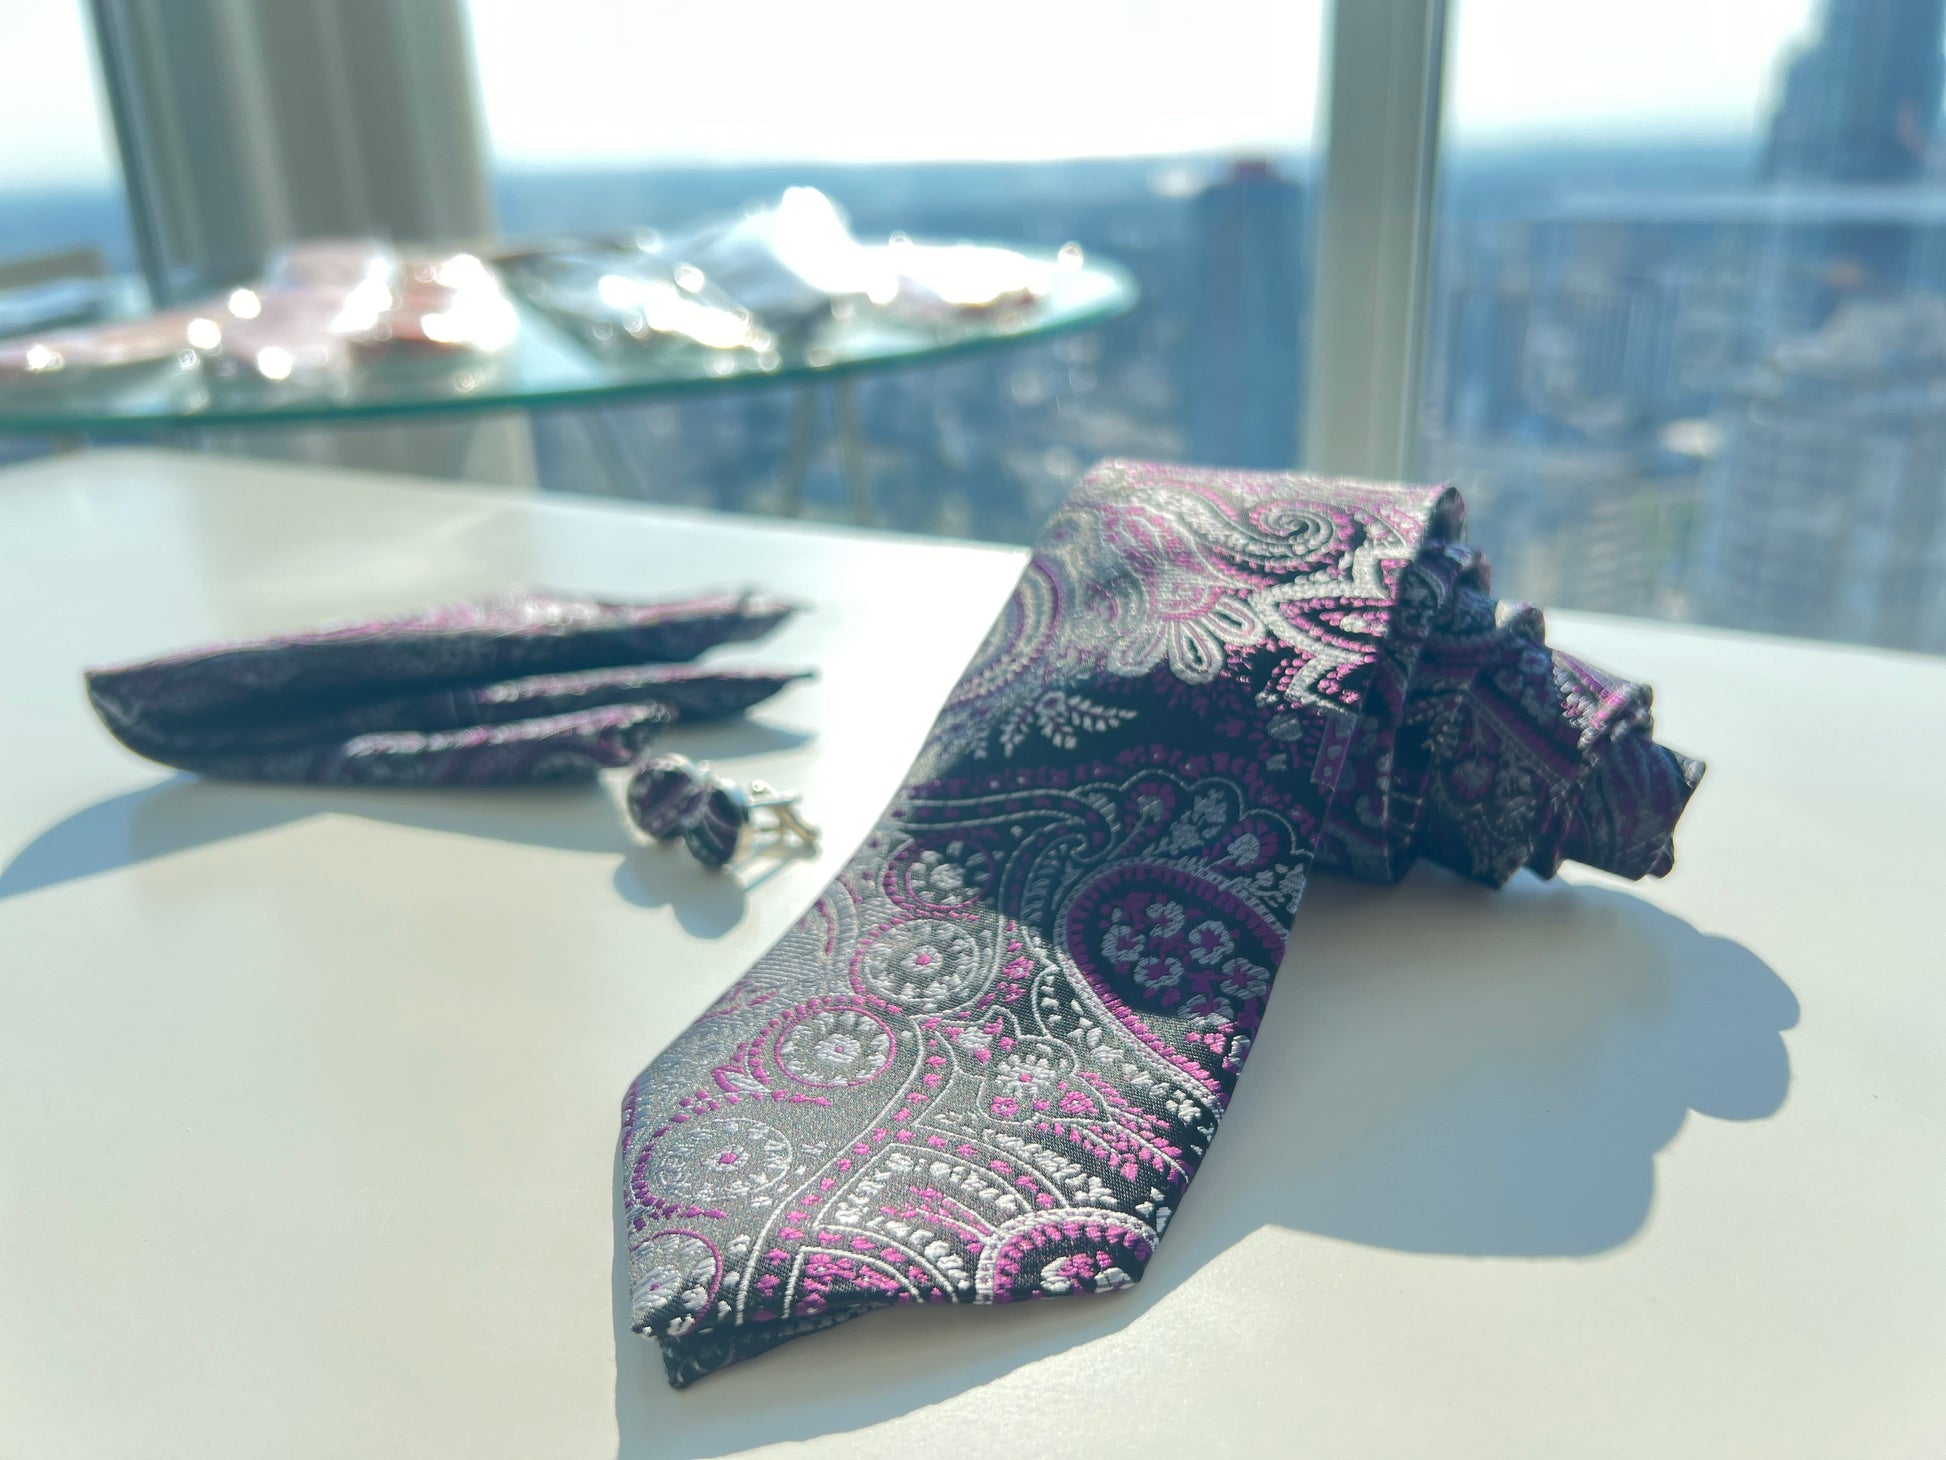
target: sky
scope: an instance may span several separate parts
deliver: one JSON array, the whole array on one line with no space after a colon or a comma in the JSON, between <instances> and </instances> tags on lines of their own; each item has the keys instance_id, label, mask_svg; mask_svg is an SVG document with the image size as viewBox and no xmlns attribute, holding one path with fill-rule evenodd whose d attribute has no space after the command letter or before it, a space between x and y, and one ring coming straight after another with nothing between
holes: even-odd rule
<instances>
[{"instance_id":1,"label":"sky","mask_svg":"<svg viewBox=\"0 0 1946 1460\"><path fill-rule=\"evenodd\" d=\"M492 145L502 165L526 168L636 164L660 159L875 160L1020 158L1307 148L1317 119L1323 0L798 0L468 0ZM1769 111L1780 55L1813 31L1816 0L1452 0L1446 136L1455 145L1551 140L1751 136ZM8 116L0 131L0 187L101 183L114 176L80 0L0 0L0 91Z\"/></svg>"}]
</instances>

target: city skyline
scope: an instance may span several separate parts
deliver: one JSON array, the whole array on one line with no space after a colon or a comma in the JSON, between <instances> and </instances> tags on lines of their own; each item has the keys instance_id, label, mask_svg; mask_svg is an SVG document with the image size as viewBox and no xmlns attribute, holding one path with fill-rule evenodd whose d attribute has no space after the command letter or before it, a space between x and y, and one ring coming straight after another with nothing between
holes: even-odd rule
<instances>
[{"instance_id":1,"label":"city skyline","mask_svg":"<svg viewBox=\"0 0 1946 1460\"><path fill-rule=\"evenodd\" d=\"M1543 602L1946 651L1946 401L1946 166L1937 145L1946 0L1823 0L1805 40L1772 60L1763 125L1715 141L1645 136L1500 145L1458 133L1441 175L1417 471L1458 484L1472 502L1503 589ZM862 379L857 398L881 520L907 530L1026 542L1090 461L1113 454L1268 468L1301 460L1312 160L1299 149L1022 161L667 163L495 170L501 224L513 236L679 223L810 184L832 193L864 235L976 236L1054 246L1073 239L1126 265L1141 283L1141 308L1101 330L975 362ZM604 411L599 433L573 413L533 419L543 485L756 512L780 510L793 440L792 397L778 392ZM33 214L53 247L60 229L111 228L117 204L106 189L0 213L0 253L21 247L10 222ZM808 473L812 510L836 516L843 492L834 461L816 460ZM1493 0L1468 0L1475 25Z\"/></svg>"}]
</instances>

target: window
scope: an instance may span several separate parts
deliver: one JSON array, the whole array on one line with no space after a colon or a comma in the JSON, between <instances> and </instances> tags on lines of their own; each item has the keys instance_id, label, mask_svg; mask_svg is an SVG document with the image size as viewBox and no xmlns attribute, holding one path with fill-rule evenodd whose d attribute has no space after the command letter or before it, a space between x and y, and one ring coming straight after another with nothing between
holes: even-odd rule
<instances>
[{"instance_id":1,"label":"window","mask_svg":"<svg viewBox=\"0 0 1946 1460\"><path fill-rule=\"evenodd\" d=\"M1625 15L1542 0L1455 0L1446 30L1445 113L1422 372L1417 369L1418 256L1327 281L1319 347L1383 337L1399 363L1359 398L1390 403L1390 458L1412 437L1416 474L1460 483L1507 592L1555 604L1946 652L1946 155L1940 133L1946 0L1644 0ZM837 200L858 233L1079 246L1128 267L1142 288L1139 308L1102 328L943 365L880 371L843 395L781 383L730 395L536 416L534 450L544 485L763 513L805 499L812 515L839 516L861 477L880 525L1024 543L1089 462L1112 453L1273 468L1305 460L1305 370L1315 221L1324 214L1314 158L1325 1L998 0L974 9L849 0L818 8L767 0L711 9L650 0L458 0L470 25L501 231L518 238L689 224L808 183ZM131 274L129 233L78 0L0 0L12 125L0 143L0 312L107 285L43 287L49 259L92 280ZM1367 86L1374 134L1405 134L1416 88ZM465 139L434 129L402 184L416 198ZM453 9L421 38L464 84ZM1350 413L1322 408L1312 450L1321 451ZM1363 322L1403 298L1385 330Z\"/></svg>"},{"instance_id":2,"label":"window","mask_svg":"<svg viewBox=\"0 0 1946 1460\"><path fill-rule=\"evenodd\" d=\"M82 248L96 250L107 267L126 272L133 264L118 168L94 69L92 41L80 0L0 0L0 31L8 40L0 50L0 95L7 97L7 126L0 130L0 262Z\"/></svg>"},{"instance_id":3,"label":"window","mask_svg":"<svg viewBox=\"0 0 1946 1460\"><path fill-rule=\"evenodd\" d=\"M6 96L7 123L0 131L0 339L47 326L91 319L133 302L133 258L120 178L94 68L92 44L81 0L0 0L0 96ZM0 461L32 452L34 443L0 437Z\"/></svg>"},{"instance_id":4,"label":"window","mask_svg":"<svg viewBox=\"0 0 1946 1460\"><path fill-rule=\"evenodd\" d=\"M1611 15L1531 0L1469 0L1458 10L1449 55L1447 121L1420 441L1423 471L1455 480L1471 499L1502 589L1536 601L1946 652L1946 156L1940 148L1943 0L1787 0L1702 6L1657 0Z\"/></svg>"},{"instance_id":5,"label":"window","mask_svg":"<svg viewBox=\"0 0 1946 1460\"><path fill-rule=\"evenodd\" d=\"M1284 467L1297 461L1311 160L1321 5L1241 0L1189 7L1143 0L1007 1L970 8L855 0L814 8L785 3L718 8L579 0L534 7L507 0L473 0L471 12L503 230L512 236L681 223L810 183L847 209L856 232L1023 242L1053 248L1073 240L1130 268L1143 290L1137 311L1106 328L948 366L867 376L857 397L877 521L911 529L1025 542L1083 469L1107 453ZM597 423L623 439L605 466L585 421L539 420L535 448L544 482L754 510L776 507L791 454L795 392L776 389L728 399L630 408ZM808 494L814 510L837 512L836 460L817 462Z\"/></svg>"}]
</instances>

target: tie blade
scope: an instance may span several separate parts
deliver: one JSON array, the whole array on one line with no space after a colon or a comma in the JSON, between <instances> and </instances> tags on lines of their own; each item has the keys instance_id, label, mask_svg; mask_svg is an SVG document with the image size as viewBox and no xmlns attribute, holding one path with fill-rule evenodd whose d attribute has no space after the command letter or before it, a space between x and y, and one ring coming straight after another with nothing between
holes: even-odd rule
<instances>
[{"instance_id":1,"label":"tie blade","mask_svg":"<svg viewBox=\"0 0 1946 1460\"><path fill-rule=\"evenodd\" d=\"M792 1339L820 1331L889 1304L882 1302L824 1313L815 1317L740 1325L695 1333L684 1338L661 1339L659 1344L667 1378L671 1388L682 1389L711 1374L767 1352ZM635 1331L645 1333L639 1326Z\"/></svg>"}]
</instances>

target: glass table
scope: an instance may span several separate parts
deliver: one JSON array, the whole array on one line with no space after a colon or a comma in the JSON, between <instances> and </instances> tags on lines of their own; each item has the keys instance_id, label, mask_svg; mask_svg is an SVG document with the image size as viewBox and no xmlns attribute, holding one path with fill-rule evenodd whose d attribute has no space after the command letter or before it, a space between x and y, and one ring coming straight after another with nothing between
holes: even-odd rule
<instances>
[{"instance_id":1,"label":"glass table","mask_svg":"<svg viewBox=\"0 0 1946 1460\"><path fill-rule=\"evenodd\" d=\"M861 521L868 495L853 387L858 375L939 362L1012 347L1101 324L1132 310L1139 293L1127 270L1069 246L1058 253L1021 250L1049 267L1047 291L1029 304L918 322L863 304L836 307L833 318L761 355L681 346L599 351L518 297L519 327L514 343L496 356L354 368L327 386L226 381L205 367L158 371L149 380L0 380L0 434L44 434L70 441L87 436L326 424L518 410L607 407L629 402L795 383L802 387L785 486L787 511L800 508L820 395L828 397L853 518ZM604 412L587 414L597 448L615 472L621 447Z\"/></svg>"}]
</instances>

